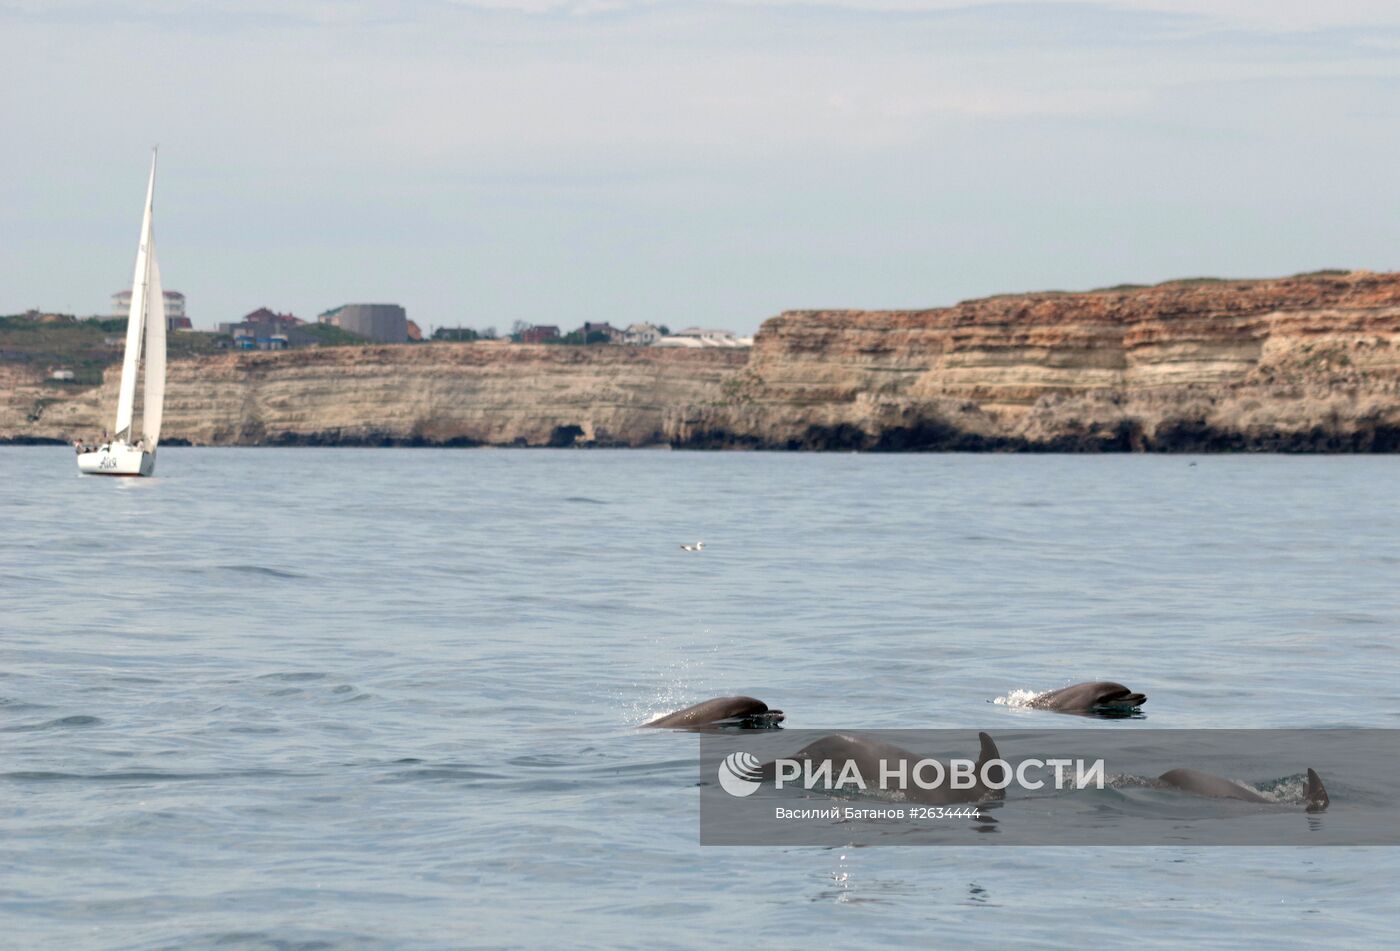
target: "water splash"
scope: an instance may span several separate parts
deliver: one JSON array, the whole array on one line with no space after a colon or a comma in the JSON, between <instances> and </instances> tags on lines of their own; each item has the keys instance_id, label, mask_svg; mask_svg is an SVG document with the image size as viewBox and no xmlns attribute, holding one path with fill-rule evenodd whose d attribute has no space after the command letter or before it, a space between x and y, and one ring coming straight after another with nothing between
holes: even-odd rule
<instances>
[{"instance_id":1,"label":"water splash","mask_svg":"<svg viewBox=\"0 0 1400 951\"><path fill-rule=\"evenodd\" d=\"M995 704L1018 708L1029 708L1033 701L1047 692L1027 689L1013 689L1005 695L994 698L991 702Z\"/></svg>"},{"instance_id":2,"label":"water splash","mask_svg":"<svg viewBox=\"0 0 1400 951\"><path fill-rule=\"evenodd\" d=\"M1305 772L1274 780L1255 784L1248 783L1244 785L1270 801L1282 804L1297 805L1306 805L1308 801L1308 781Z\"/></svg>"},{"instance_id":3,"label":"water splash","mask_svg":"<svg viewBox=\"0 0 1400 951\"><path fill-rule=\"evenodd\" d=\"M696 693L691 680L691 661L682 661L671 666L646 698L622 704L624 715L629 722L635 724L646 723L696 702ZM702 663L693 666L703 667Z\"/></svg>"},{"instance_id":4,"label":"water splash","mask_svg":"<svg viewBox=\"0 0 1400 951\"><path fill-rule=\"evenodd\" d=\"M621 706L623 715L629 724L643 724L690 705L706 696L719 695L715 693L702 694L703 678L698 676L705 668L709 654L717 653L719 646L713 644L688 653L668 663L659 675L649 681L652 693L641 698L622 699ZM711 632L706 628L701 635L708 638ZM637 684L643 690L647 689L646 684ZM659 646L658 639L653 638L653 644Z\"/></svg>"},{"instance_id":5,"label":"water splash","mask_svg":"<svg viewBox=\"0 0 1400 951\"><path fill-rule=\"evenodd\" d=\"M837 869L831 873L832 880L837 889L836 901L842 903L849 902L851 898L850 891L850 872L847 864L848 858L847 854L840 854Z\"/></svg>"}]
</instances>

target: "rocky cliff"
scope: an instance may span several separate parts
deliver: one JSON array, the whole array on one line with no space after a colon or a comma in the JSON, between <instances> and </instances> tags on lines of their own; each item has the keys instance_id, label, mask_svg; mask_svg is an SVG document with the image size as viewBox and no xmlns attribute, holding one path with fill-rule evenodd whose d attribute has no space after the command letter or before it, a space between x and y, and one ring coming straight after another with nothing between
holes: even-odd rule
<instances>
[{"instance_id":1,"label":"rocky cliff","mask_svg":"<svg viewBox=\"0 0 1400 951\"><path fill-rule=\"evenodd\" d=\"M726 401L691 413L674 440L687 445L752 445L830 449L956 449L1388 451L1400 449L1400 274L1323 273L1268 281L1187 281L1086 293L1039 293L996 297L925 311L806 311L785 313L762 326L747 366L727 382Z\"/></svg>"},{"instance_id":2,"label":"rocky cliff","mask_svg":"<svg viewBox=\"0 0 1400 951\"><path fill-rule=\"evenodd\" d=\"M724 378L745 363L746 351L514 345L487 341L480 343L316 348L279 352L228 353L169 363L162 439L199 445L571 445L638 446L664 444L683 410L716 398ZM102 387L62 400L53 385L32 381L0 403L0 437L93 438L111 424L120 367L110 367Z\"/></svg>"},{"instance_id":3,"label":"rocky cliff","mask_svg":"<svg viewBox=\"0 0 1400 951\"><path fill-rule=\"evenodd\" d=\"M765 323L750 351L508 345L496 343L324 348L277 353L225 354L170 363L165 436L198 444L388 444L591 445L901 450L928 449L1400 451L1400 274L1328 273L1265 281L1187 281L1093 292L1008 295L924 311L806 311L785 313ZM0 439L69 438L101 431L115 403L115 371L99 389L74 394L0 363Z\"/></svg>"}]
</instances>

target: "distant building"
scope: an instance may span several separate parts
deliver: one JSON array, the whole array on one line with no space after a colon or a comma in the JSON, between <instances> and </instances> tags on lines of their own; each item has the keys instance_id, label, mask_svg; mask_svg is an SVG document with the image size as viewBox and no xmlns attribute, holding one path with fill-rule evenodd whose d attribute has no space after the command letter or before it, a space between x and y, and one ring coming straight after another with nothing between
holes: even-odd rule
<instances>
[{"instance_id":1,"label":"distant building","mask_svg":"<svg viewBox=\"0 0 1400 951\"><path fill-rule=\"evenodd\" d=\"M393 304L345 304L325 312L318 317L319 322L332 325L372 341L386 343L402 343L408 340L407 317L403 307Z\"/></svg>"},{"instance_id":2,"label":"distant building","mask_svg":"<svg viewBox=\"0 0 1400 951\"><path fill-rule=\"evenodd\" d=\"M167 290L163 292L167 330L192 330L192 324L187 315L185 294L177 291ZM112 317L125 318L129 316L132 294L132 290L123 290L112 295Z\"/></svg>"},{"instance_id":3,"label":"distant building","mask_svg":"<svg viewBox=\"0 0 1400 951\"><path fill-rule=\"evenodd\" d=\"M297 326L306 322L289 312L280 314L265 307L261 307L242 318L244 322L266 324L280 324L288 326Z\"/></svg>"},{"instance_id":4,"label":"distant building","mask_svg":"<svg viewBox=\"0 0 1400 951\"><path fill-rule=\"evenodd\" d=\"M73 370L66 368L59 368L51 371L50 376L51 380L63 382L72 381L76 378Z\"/></svg>"},{"instance_id":5,"label":"distant building","mask_svg":"<svg viewBox=\"0 0 1400 951\"><path fill-rule=\"evenodd\" d=\"M223 322L218 325L219 333L231 337L233 348L249 350L279 350L318 342L315 337L299 329L305 322L290 313L280 314L265 307L261 307L245 316L240 322Z\"/></svg>"},{"instance_id":6,"label":"distant building","mask_svg":"<svg viewBox=\"0 0 1400 951\"><path fill-rule=\"evenodd\" d=\"M606 322L599 323L591 322L585 322L577 332L582 335L584 342L588 342L590 336L601 334L608 343L619 342L623 339L624 332Z\"/></svg>"},{"instance_id":7,"label":"distant building","mask_svg":"<svg viewBox=\"0 0 1400 951\"><path fill-rule=\"evenodd\" d=\"M645 346L653 345L665 335L660 327L650 323L632 323L622 334L622 342L632 345Z\"/></svg>"},{"instance_id":8,"label":"distant building","mask_svg":"<svg viewBox=\"0 0 1400 951\"><path fill-rule=\"evenodd\" d=\"M407 340L412 341L423 341L423 336L421 328L412 320L407 320L406 325Z\"/></svg>"},{"instance_id":9,"label":"distant building","mask_svg":"<svg viewBox=\"0 0 1400 951\"><path fill-rule=\"evenodd\" d=\"M233 334L233 345L235 349L246 350L283 350L288 348L290 344L288 335L281 333L267 333L262 336L258 336L256 330L238 329ZM250 325L256 328L258 325Z\"/></svg>"},{"instance_id":10,"label":"distant building","mask_svg":"<svg viewBox=\"0 0 1400 951\"><path fill-rule=\"evenodd\" d=\"M261 307L245 316L240 322L221 322L218 326L218 333L233 337L235 346L244 349L282 349L282 347L243 345L239 340L246 338L255 341L270 341L275 337L288 338L304 322L290 313L280 314L265 307ZM309 338L300 342L310 342Z\"/></svg>"},{"instance_id":11,"label":"distant building","mask_svg":"<svg viewBox=\"0 0 1400 951\"><path fill-rule=\"evenodd\" d=\"M474 341L482 337L475 329L466 327L437 327L430 338L435 341L448 341L465 342Z\"/></svg>"},{"instance_id":12,"label":"distant building","mask_svg":"<svg viewBox=\"0 0 1400 951\"><path fill-rule=\"evenodd\" d=\"M693 348L745 347L753 345L753 337L738 337L732 331L691 327L679 331L656 341L653 346Z\"/></svg>"},{"instance_id":13,"label":"distant building","mask_svg":"<svg viewBox=\"0 0 1400 951\"><path fill-rule=\"evenodd\" d=\"M538 325L524 329L521 333L521 343L537 344L559 339L560 335L559 327L552 325Z\"/></svg>"}]
</instances>

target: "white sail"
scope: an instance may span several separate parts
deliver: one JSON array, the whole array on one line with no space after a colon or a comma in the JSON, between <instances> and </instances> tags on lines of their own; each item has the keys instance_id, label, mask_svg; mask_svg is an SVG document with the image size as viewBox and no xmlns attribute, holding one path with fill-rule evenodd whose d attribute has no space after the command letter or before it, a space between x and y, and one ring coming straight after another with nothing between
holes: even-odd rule
<instances>
[{"instance_id":1,"label":"white sail","mask_svg":"<svg viewBox=\"0 0 1400 951\"><path fill-rule=\"evenodd\" d=\"M152 235L148 241L149 269L150 277L145 325L145 346L142 438L146 452L154 452L159 439L162 419L165 383L166 341L167 328L163 293L154 239Z\"/></svg>"},{"instance_id":2,"label":"white sail","mask_svg":"<svg viewBox=\"0 0 1400 951\"><path fill-rule=\"evenodd\" d=\"M142 337L147 308L149 276L149 251L152 235L153 194L157 159L153 156L141 233L134 275L117 411L113 437L119 439L130 438Z\"/></svg>"}]
</instances>

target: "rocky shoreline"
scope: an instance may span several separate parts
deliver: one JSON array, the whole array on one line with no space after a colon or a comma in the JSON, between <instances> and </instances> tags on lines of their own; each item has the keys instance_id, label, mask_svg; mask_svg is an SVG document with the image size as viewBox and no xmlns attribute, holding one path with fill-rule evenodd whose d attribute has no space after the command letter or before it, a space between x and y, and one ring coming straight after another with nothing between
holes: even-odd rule
<instances>
[{"instance_id":1,"label":"rocky shoreline","mask_svg":"<svg viewBox=\"0 0 1400 951\"><path fill-rule=\"evenodd\" d=\"M513 345L492 342L322 348L278 353L226 353L171 361L167 389L165 442L191 445L633 447L814 451L1175 452L1400 452L1400 274L1327 272L1265 281L1190 281L1090 292L1007 295L924 311L807 311L786 313L765 322L750 350L660 350L646 347ZM0 443L65 442L100 431L115 394L115 371L100 386L83 390L52 387L36 369L0 363Z\"/></svg>"}]
</instances>

